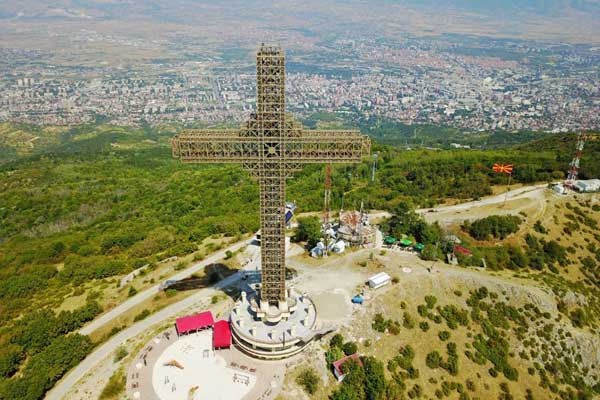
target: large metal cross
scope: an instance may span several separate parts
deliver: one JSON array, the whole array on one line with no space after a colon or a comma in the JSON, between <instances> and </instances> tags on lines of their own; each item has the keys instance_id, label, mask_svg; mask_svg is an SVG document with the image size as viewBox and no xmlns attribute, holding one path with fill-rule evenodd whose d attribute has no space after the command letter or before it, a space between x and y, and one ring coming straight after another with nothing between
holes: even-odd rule
<instances>
[{"instance_id":1,"label":"large metal cross","mask_svg":"<svg viewBox=\"0 0 600 400\"><path fill-rule=\"evenodd\" d=\"M370 139L356 130L303 130L301 124L295 121L292 116L285 113L285 73L284 56L282 48L262 45L257 54L257 94L256 113L238 129L187 130L172 139L173 156L185 163L241 163L260 184L260 212L262 273L261 304L280 306L286 301L285 274L285 180L307 163L355 163L370 152Z\"/></svg>"}]
</instances>

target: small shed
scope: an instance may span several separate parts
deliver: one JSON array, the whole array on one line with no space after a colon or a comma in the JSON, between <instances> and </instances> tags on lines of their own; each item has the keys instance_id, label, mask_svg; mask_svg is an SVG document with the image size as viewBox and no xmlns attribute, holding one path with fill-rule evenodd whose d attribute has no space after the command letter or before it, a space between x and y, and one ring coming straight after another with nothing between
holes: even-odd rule
<instances>
[{"instance_id":1,"label":"small shed","mask_svg":"<svg viewBox=\"0 0 600 400\"><path fill-rule=\"evenodd\" d=\"M391 282L391 278L387 273L383 272L381 272L369 278L368 282L369 286L373 289L376 289L381 287Z\"/></svg>"},{"instance_id":2,"label":"small shed","mask_svg":"<svg viewBox=\"0 0 600 400\"><path fill-rule=\"evenodd\" d=\"M591 179L589 180L581 180L575 181L574 185L573 185L575 189L576 190L580 192L588 192L586 193L600 191L600 180L598 179Z\"/></svg>"},{"instance_id":3,"label":"small shed","mask_svg":"<svg viewBox=\"0 0 600 400\"><path fill-rule=\"evenodd\" d=\"M335 375L338 382L338 383L342 381L344 379L345 375L343 371L343 365L350 360L354 360L356 362L362 367L362 363L358 354L354 352L354 354L347 356L346 356L341 359L334 362L333 361L332 367L333 365L334 375Z\"/></svg>"},{"instance_id":4,"label":"small shed","mask_svg":"<svg viewBox=\"0 0 600 400\"><path fill-rule=\"evenodd\" d=\"M214 322L212 312L206 311L197 314L183 317L176 320L176 327L177 333L180 337L180 335L207 329L213 326Z\"/></svg>"},{"instance_id":5,"label":"small shed","mask_svg":"<svg viewBox=\"0 0 600 400\"><path fill-rule=\"evenodd\" d=\"M213 328L213 349L219 349L230 348L232 339L231 331L229 322L225 320L220 320L215 322Z\"/></svg>"}]
</instances>

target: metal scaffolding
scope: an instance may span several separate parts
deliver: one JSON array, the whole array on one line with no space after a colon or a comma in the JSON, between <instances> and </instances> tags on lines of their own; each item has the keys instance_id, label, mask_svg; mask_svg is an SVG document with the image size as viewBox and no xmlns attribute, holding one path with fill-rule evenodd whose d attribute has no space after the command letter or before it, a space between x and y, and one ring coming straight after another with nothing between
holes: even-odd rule
<instances>
[{"instance_id":1,"label":"metal scaffolding","mask_svg":"<svg viewBox=\"0 0 600 400\"><path fill-rule=\"evenodd\" d=\"M257 103L256 112L240 129L186 130L172 139L173 156L186 163L241 163L260 184L260 206L262 275L261 303L282 307L286 299L285 276L285 181L305 163L343 163L358 162L370 152L370 139L356 130L327 131L323 130L306 130L290 115L285 113L285 64L284 53L280 47L262 45L257 54Z\"/></svg>"}]
</instances>

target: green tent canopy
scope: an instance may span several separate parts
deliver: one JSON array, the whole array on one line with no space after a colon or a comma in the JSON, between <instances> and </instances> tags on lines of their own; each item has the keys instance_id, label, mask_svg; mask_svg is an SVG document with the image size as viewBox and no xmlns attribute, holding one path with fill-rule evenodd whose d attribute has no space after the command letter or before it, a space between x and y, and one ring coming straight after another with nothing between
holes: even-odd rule
<instances>
[{"instance_id":1,"label":"green tent canopy","mask_svg":"<svg viewBox=\"0 0 600 400\"><path fill-rule=\"evenodd\" d=\"M392 236L388 236L384 239L384 243L387 245L392 245L396 243L397 241L398 240L394 237Z\"/></svg>"},{"instance_id":2,"label":"green tent canopy","mask_svg":"<svg viewBox=\"0 0 600 400\"><path fill-rule=\"evenodd\" d=\"M413 242L409 239L404 239L400 241L400 244L403 246L408 246L412 245Z\"/></svg>"},{"instance_id":3,"label":"green tent canopy","mask_svg":"<svg viewBox=\"0 0 600 400\"><path fill-rule=\"evenodd\" d=\"M423 250L425 246L421 243L416 243L414 246L415 249L419 251L422 251Z\"/></svg>"}]
</instances>

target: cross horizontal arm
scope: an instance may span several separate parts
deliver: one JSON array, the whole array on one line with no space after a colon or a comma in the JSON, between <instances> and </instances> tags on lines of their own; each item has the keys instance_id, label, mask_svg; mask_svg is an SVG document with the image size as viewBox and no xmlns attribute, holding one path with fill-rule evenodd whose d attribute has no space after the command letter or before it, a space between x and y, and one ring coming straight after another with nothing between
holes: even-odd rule
<instances>
[{"instance_id":1,"label":"cross horizontal arm","mask_svg":"<svg viewBox=\"0 0 600 400\"><path fill-rule=\"evenodd\" d=\"M371 142L369 137L361 134L359 130L305 130L299 140L302 150L300 159L293 160L303 164L312 163L351 163L360 162L364 156L370 155Z\"/></svg>"},{"instance_id":2,"label":"cross horizontal arm","mask_svg":"<svg viewBox=\"0 0 600 400\"><path fill-rule=\"evenodd\" d=\"M240 130L236 129L208 129L206 130L189 130L175 136L172 140L172 145L173 157L178 158L183 162L188 163L240 163L259 160L259 143L240 136Z\"/></svg>"},{"instance_id":3,"label":"cross horizontal arm","mask_svg":"<svg viewBox=\"0 0 600 400\"><path fill-rule=\"evenodd\" d=\"M371 145L369 137L361 134L356 130L303 130L300 136L292 137L272 137L250 136L241 135L242 130L215 130L193 130L184 132L172 138L173 156L187 163L259 163L277 159L295 164L322 163L349 163L360 162L363 157L369 154ZM274 145L280 146L272 155L267 152L267 148Z\"/></svg>"}]
</instances>

